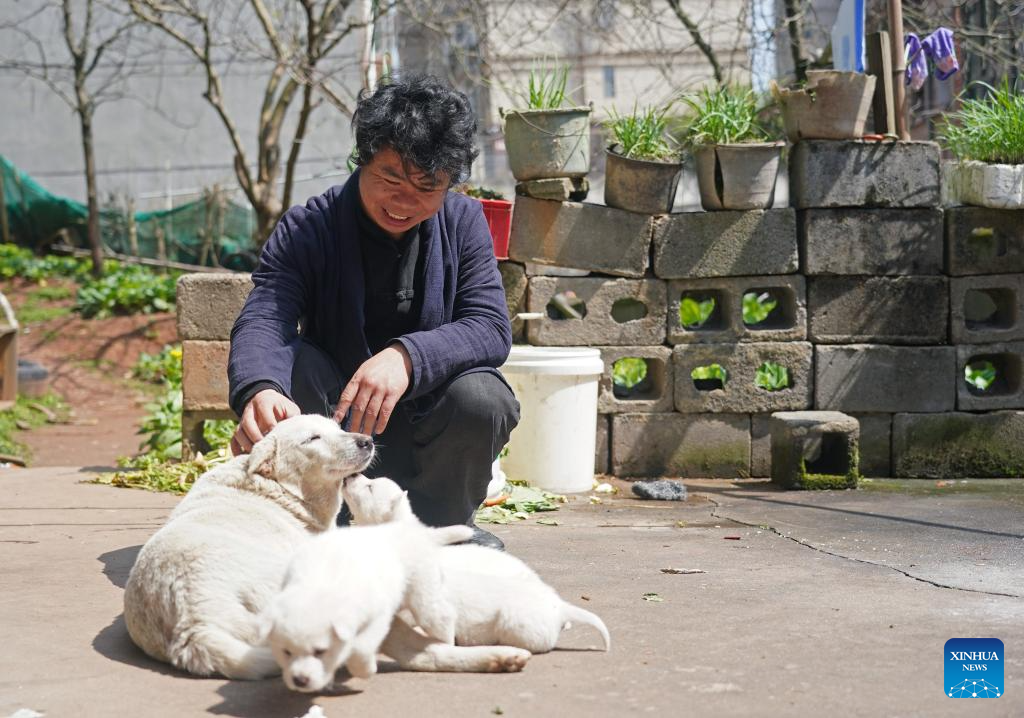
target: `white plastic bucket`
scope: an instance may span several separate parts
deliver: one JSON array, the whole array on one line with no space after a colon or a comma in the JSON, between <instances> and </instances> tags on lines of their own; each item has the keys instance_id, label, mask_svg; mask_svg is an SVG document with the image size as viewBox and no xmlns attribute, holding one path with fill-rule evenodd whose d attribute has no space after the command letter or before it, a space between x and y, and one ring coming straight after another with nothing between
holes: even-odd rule
<instances>
[{"instance_id":1,"label":"white plastic bucket","mask_svg":"<svg viewBox=\"0 0 1024 718\"><path fill-rule=\"evenodd\" d=\"M507 361L500 370L513 389L521 405L521 419L510 438L508 455L500 462L509 479L527 481L531 484L553 492L566 493L589 491L593 485L595 456L598 385L604 367L599 350L591 348L514 346Z\"/></svg>"}]
</instances>

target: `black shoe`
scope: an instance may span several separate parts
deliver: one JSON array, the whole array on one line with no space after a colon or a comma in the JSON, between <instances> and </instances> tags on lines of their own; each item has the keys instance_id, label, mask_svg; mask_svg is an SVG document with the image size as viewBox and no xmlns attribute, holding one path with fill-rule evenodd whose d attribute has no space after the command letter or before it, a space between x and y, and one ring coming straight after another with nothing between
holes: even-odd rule
<instances>
[{"instance_id":1,"label":"black shoe","mask_svg":"<svg viewBox=\"0 0 1024 718\"><path fill-rule=\"evenodd\" d=\"M491 533L482 529L475 525L469 525L473 530L473 535L466 543L482 546L500 551L505 551L505 545L498 537Z\"/></svg>"}]
</instances>

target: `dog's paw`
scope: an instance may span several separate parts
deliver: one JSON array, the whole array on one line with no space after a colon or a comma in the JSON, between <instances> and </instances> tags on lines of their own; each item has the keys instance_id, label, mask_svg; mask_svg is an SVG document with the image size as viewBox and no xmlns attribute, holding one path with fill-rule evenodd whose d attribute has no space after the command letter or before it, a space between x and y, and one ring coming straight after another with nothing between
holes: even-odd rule
<instances>
[{"instance_id":1,"label":"dog's paw","mask_svg":"<svg viewBox=\"0 0 1024 718\"><path fill-rule=\"evenodd\" d=\"M494 656L491 660L489 668L491 672L521 672L532 655L529 651L520 648L504 647L498 647Z\"/></svg>"}]
</instances>

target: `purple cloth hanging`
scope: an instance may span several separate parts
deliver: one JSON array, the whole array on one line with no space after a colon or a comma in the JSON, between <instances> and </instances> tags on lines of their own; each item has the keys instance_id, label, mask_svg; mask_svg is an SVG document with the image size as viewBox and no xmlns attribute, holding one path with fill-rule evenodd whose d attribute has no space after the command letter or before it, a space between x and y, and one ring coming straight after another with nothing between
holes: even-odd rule
<instances>
[{"instance_id":1,"label":"purple cloth hanging","mask_svg":"<svg viewBox=\"0 0 1024 718\"><path fill-rule=\"evenodd\" d=\"M959 70L954 44L954 37L952 32L945 28L939 28L921 42L922 47L935 66L936 77L940 80L945 80Z\"/></svg>"},{"instance_id":2,"label":"purple cloth hanging","mask_svg":"<svg viewBox=\"0 0 1024 718\"><path fill-rule=\"evenodd\" d=\"M906 57L905 84L910 85L914 91L920 90L928 75L927 59L920 40L915 33L905 33L905 51Z\"/></svg>"}]
</instances>

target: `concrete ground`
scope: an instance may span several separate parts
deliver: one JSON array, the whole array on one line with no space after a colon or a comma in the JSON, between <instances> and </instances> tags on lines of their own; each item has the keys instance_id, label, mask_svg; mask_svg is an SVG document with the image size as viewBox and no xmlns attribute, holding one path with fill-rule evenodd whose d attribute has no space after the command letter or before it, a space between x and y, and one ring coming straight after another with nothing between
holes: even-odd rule
<instances>
[{"instance_id":1,"label":"concrete ground","mask_svg":"<svg viewBox=\"0 0 1024 718\"><path fill-rule=\"evenodd\" d=\"M80 483L89 473L68 468L0 471L0 717L25 707L50 716L302 716L315 703L329 716L626 716L1022 716L1024 707L1024 481L981 481L937 487L934 482L875 482L857 492L782 493L760 482L689 482L691 500L678 505L614 497L592 506L584 495L552 515L557 527L529 521L494 529L512 552L529 562L569 600L602 615L613 636L611 653L588 650L598 639L582 627L563 633L562 650L533 657L523 673L506 675L383 673L367 681L349 680L328 696L291 694L278 679L253 683L191 678L146 658L129 642L121 615L123 586L138 548L161 525L175 497ZM943 645L950 637L997 637L1005 643L1005 695L967 705L943 693ZM665 568L700 569L704 573L666 574Z\"/></svg>"}]
</instances>

